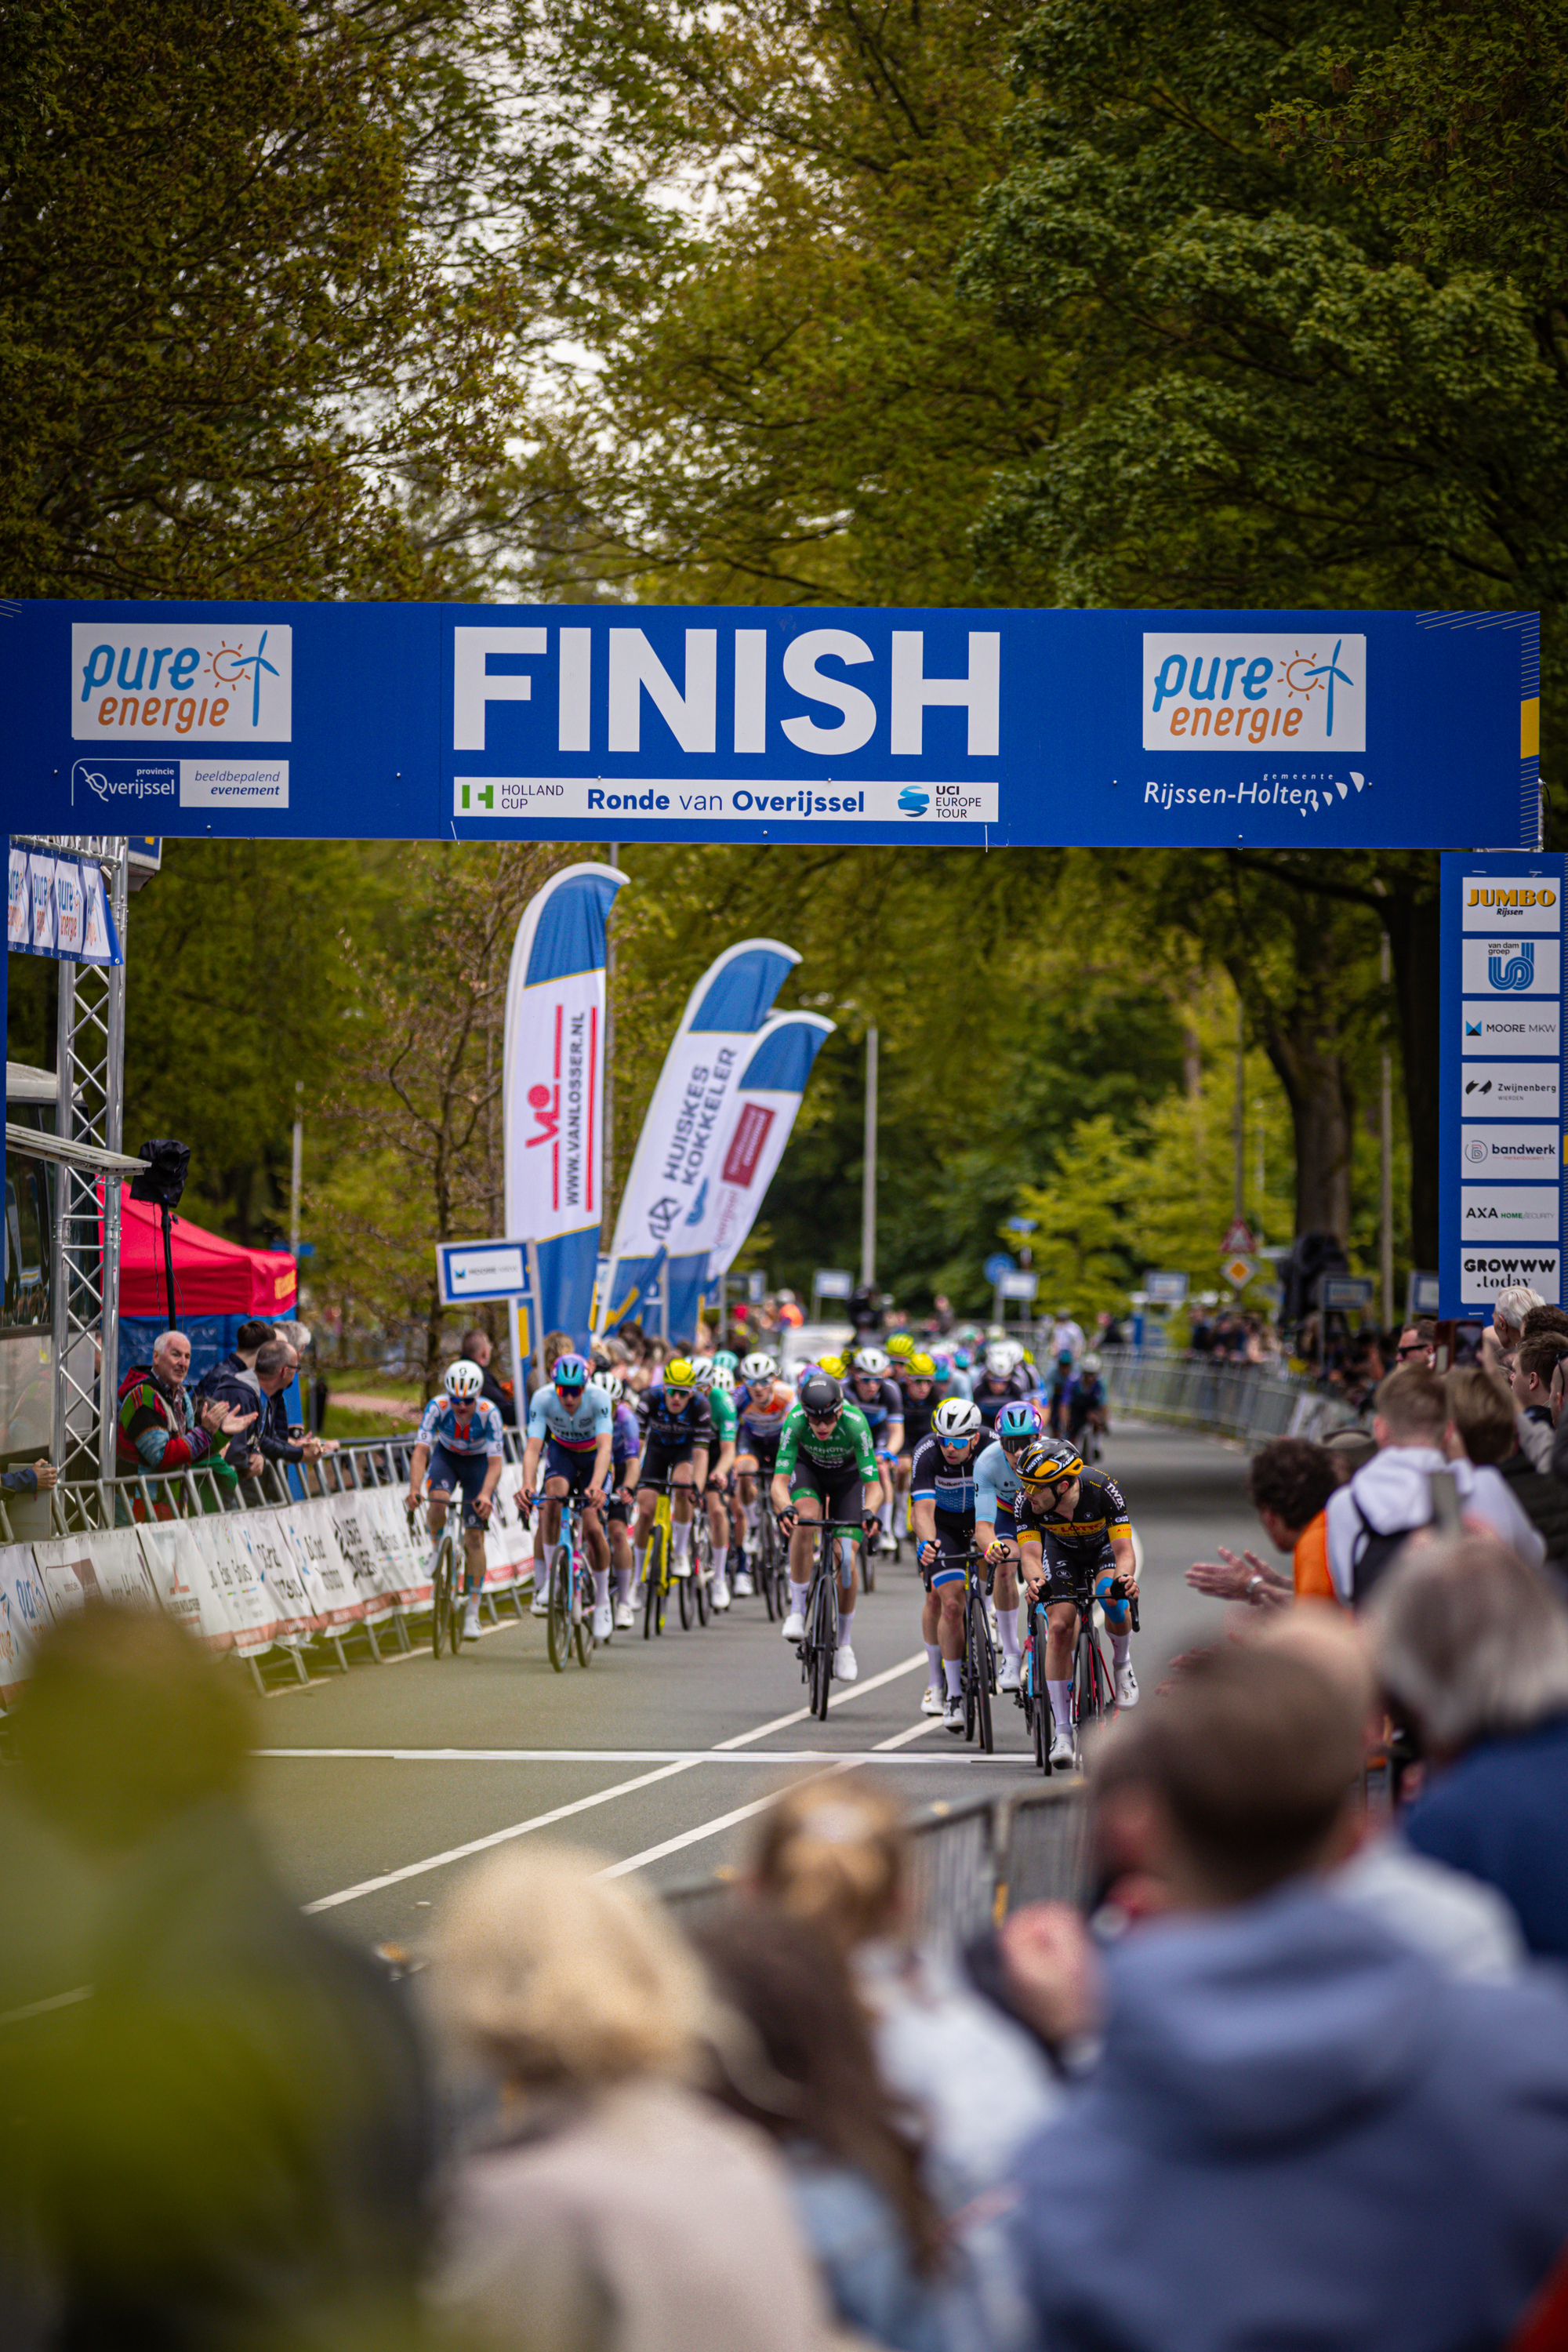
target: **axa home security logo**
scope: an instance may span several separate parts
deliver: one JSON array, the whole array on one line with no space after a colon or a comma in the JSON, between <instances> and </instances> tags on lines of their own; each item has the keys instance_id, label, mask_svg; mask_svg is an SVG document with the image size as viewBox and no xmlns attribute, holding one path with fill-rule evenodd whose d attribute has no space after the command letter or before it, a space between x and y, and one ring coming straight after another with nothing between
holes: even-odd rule
<instances>
[{"instance_id":1,"label":"axa home security logo","mask_svg":"<svg viewBox=\"0 0 1568 2352\"><path fill-rule=\"evenodd\" d=\"M1500 992L1525 992L1533 985L1535 968L1535 943L1531 939L1503 943L1489 953L1488 972L1490 985Z\"/></svg>"},{"instance_id":2,"label":"axa home security logo","mask_svg":"<svg viewBox=\"0 0 1568 2352\"><path fill-rule=\"evenodd\" d=\"M183 738L204 741L278 743L291 740L291 625L285 624L195 625L177 620L150 626L94 623L72 624L71 730L77 740L132 739L143 743Z\"/></svg>"},{"instance_id":3,"label":"axa home security logo","mask_svg":"<svg viewBox=\"0 0 1568 2352\"><path fill-rule=\"evenodd\" d=\"M1291 635L1147 633L1142 639L1142 741L1145 749L1190 751L1242 751L1360 752L1366 749L1366 642L1364 636L1331 629Z\"/></svg>"},{"instance_id":4,"label":"axa home security logo","mask_svg":"<svg viewBox=\"0 0 1568 2352\"><path fill-rule=\"evenodd\" d=\"M913 818L923 815L930 804L930 793L913 784L901 788L898 797L898 806L905 816Z\"/></svg>"}]
</instances>

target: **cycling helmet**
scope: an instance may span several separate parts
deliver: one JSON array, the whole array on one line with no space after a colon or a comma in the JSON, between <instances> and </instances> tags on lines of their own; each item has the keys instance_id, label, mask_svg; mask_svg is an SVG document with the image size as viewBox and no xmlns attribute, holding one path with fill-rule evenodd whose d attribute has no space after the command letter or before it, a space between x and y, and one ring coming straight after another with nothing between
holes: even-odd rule
<instances>
[{"instance_id":1,"label":"cycling helmet","mask_svg":"<svg viewBox=\"0 0 1568 2352\"><path fill-rule=\"evenodd\" d=\"M969 1400L954 1397L941 1403L932 1414L931 1432L942 1444L955 1447L969 1444L984 1427L980 1410Z\"/></svg>"},{"instance_id":2,"label":"cycling helmet","mask_svg":"<svg viewBox=\"0 0 1568 2352\"><path fill-rule=\"evenodd\" d=\"M984 1367L987 1372L994 1377L1003 1378L1009 1376L1021 1360L1021 1352L1014 1342L999 1340L988 1343L984 1350Z\"/></svg>"},{"instance_id":3,"label":"cycling helmet","mask_svg":"<svg viewBox=\"0 0 1568 2352\"><path fill-rule=\"evenodd\" d=\"M695 1378L699 1385L705 1384L705 1375L711 1370L714 1360L710 1355L693 1355L689 1360Z\"/></svg>"},{"instance_id":4,"label":"cycling helmet","mask_svg":"<svg viewBox=\"0 0 1568 2352\"><path fill-rule=\"evenodd\" d=\"M1063 1348L1057 1352L1056 1362L1058 1367L1070 1367L1074 1361L1072 1350L1068 1348Z\"/></svg>"},{"instance_id":5,"label":"cycling helmet","mask_svg":"<svg viewBox=\"0 0 1568 2352\"><path fill-rule=\"evenodd\" d=\"M838 1381L819 1368L814 1368L803 1384L800 1392L800 1402L807 1414L825 1419L838 1412L843 1403L842 1389Z\"/></svg>"},{"instance_id":6,"label":"cycling helmet","mask_svg":"<svg viewBox=\"0 0 1568 2352\"><path fill-rule=\"evenodd\" d=\"M818 1362L821 1370L833 1379L841 1382L847 1375L848 1367L841 1356L828 1352L818 1359Z\"/></svg>"},{"instance_id":7,"label":"cycling helmet","mask_svg":"<svg viewBox=\"0 0 1568 2352\"><path fill-rule=\"evenodd\" d=\"M1005 1403L996 1417L995 1435L1005 1447L1015 1443L1027 1443L1043 1435L1044 1421L1038 1407L1032 1400L1019 1399Z\"/></svg>"},{"instance_id":8,"label":"cycling helmet","mask_svg":"<svg viewBox=\"0 0 1568 2352\"><path fill-rule=\"evenodd\" d=\"M896 1332L888 1339L886 1349L887 1355L891 1358L907 1358L914 1352L914 1341L911 1336L906 1332Z\"/></svg>"},{"instance_id":9,"label":"cycling helmet","mask_svg":"<svg viewBox=\"0 0 1568 2352\"><path fill-rule=\"evenodd\" d=\"M1080 1453L1069 1441L1041 1438L1026 1447L1013 1464L1016 1473L1024 1487L1031 1489L1055 1486L1079 1474L1083 1466Z\"/></svg>"},{"instance_id":10,"label":"cycling helmet","mask_svg":"<svg viewBox=\"0 0 1568 2352\"><path fill-rule=\"evenodd\" d=\"M952 1360L955 1367L960 1370L966 1370L970 1369L972 1362L972 1357L968 1349L961 1346L952 1350Z\"/></svg>"},{"instance_id":11,"label":"cycling helmet","mask_svg":"<svg viewBox=\"0 0 1568 2352\"><path fill-rule=\"evenodd\" d=\"M625 1396L625 1384L620 1375L608 1369L596 1372L592 1384L608 1395L613 1404L619 1403Z\"/></svg>"},{"instance_id":12,"label":"cycling helmet","mask_svg":"<svg viewBox=\"0 0 1568 2352\"><path fill-rule=\"evenodd\" d=\"M934 1359L923 1352L916 1352L908 1359L904 1375L910 1380L931 1380L936 1378L937 1369Z\"/></svg>"},{"instance_id":13,"label":"cycling helmet","mask_svg":"<svg viewBox=\"0 0 1568 2352\"><path fill-rule=\"evenodd\" d=\"M1102 1360L1098 1352L1091 1351L1085 1354L1080 1360L1080 1369L1092 1376L1098 1376L1102 1369Z\"/></svg>"},{"instance_id":14,"label":"cycling helmet","mask_svg":"<svg viewBox=\"0 0 1568 2352\"><path fill-rule=\"evenodd\" d=\"M551 1379L558 1389L581 1391L590 1380L590 1367L583 1357L574 1353L566 1353L558 1358L552 1369Z\"/></svg>"},{"instance_id":15,"label":"cycling helmet","mask_svg":"<svg viewBox=\"0 0 1568 2352\"><path fill-rule=\"evenodd\" d=\"M866 1347L857 1350L852 1359L852 1370L857 1376L879 1379L886 1377L890 1370L890 1360L883 1350L875 1347Z\"/></svg>"},{"instance_id":16,"label":"cycling helmet","mask_svg":"<svg viewBox=\"0 0 1568 2352\"><path fill-rule=\"evenodd\" d=\"M732 1392L735 1386L734 1375L727 1367L715 1363L702 1384L710 1391L727 1394Z\"/></svg>"},{"instance_id":17,"label":"cycling helmet","mask_svg":"<svg viewBox=\"0 0 1568 2352\"><path fill-rule=\"evenodd\" d=\"M742 1379L750 1384L762 1383L777 1378L778 1367L774 1359L762 1351L754 1351L748 1354L742 1361L739 1368Z\"/></svg>"},{"instance_id":18,"label":"cycling helmet","mask_svg":"<svg viewBox=\"0 0 1568 2352\"><path fill-rule=\"evenodd\" d=\"M697 1385L695 1368L691 1360L682 1357L676 1357L668 1361L663 1369L663 1386L681 1391L693 1390Z\"/></svg>"},{"instance_id":19,"label":"cycling helmet","mask_svg":"<svg viewBox=\"0 0 1568 2352\"><path fill-rule=\"evenodd\" d=\"M444 1377L444 1384L447 1393L457 1401L477 1400L482 1391L483 1375L481 1368L470 1360L458 1359L447 1368Z\"/></svg>"},{"instance_id":20,"label":"cycling helmet","mask_svg":"<svg viewBox=\"0 0 1568 2352\"><path fill-rule=\"evenodd\" d=\"M713 1360L715 1366L734 1374L739 1369L739 1359L733 1351L725 1349L715 1352Z\"/></svg>"}]
</instances>

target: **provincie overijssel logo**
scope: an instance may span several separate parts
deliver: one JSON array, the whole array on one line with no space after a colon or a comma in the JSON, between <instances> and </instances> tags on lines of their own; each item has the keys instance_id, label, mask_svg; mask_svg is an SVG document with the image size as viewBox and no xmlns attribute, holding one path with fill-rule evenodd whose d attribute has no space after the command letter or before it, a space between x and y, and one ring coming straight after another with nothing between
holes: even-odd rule
<instances>
[{"instance_id":1,"label":"provincie overijssel logo","mask_svg":"<svg viewBox=\"0 0 1568 2352\"><path fill-rule=\"evenodd\" d=\"M1258 751L1359 753L1366 749L1366 641L1364 636L1329 630L1294 635L1146 633L1142 640L1142 742L1145 749L1170 751Z\"/></svg>"},{"instance_id":2,"label":"provincie overijssel logo","mask_svg":"<svg viewBox=\"0 0 1568 2352\"><path fill-rule=\"evenodd\" d=\"M291 740L291 626L288 624L197 625L178 621L150 626L98 622L72 625L71 684L72 734L76 740L245 743L280 743Z\"/></svg>"}]
</instances>

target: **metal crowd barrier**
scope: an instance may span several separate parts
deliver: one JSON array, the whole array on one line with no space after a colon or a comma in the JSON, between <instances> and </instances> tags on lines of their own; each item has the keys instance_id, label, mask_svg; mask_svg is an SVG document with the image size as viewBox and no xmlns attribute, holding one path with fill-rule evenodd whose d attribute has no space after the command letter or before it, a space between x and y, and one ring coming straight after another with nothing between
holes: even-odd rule
<instances>
[{"instance_id":1,"label":"metal crowd barrier","mask_svg":"<svg viewBox=\"0 0 1568 2352\"><path fill-rule=\"evenodd\" d=\"M1255 1446L1283 1435L1319 1439L1343 1426L1354 1425L1357 1416L1341 1400L1326 1395L1302 1378L1266 1365L1215 1364L1199 1357L1139 1354L1129 1349L1102 1351L1110 1408L1136 1417L1209 1431Z\"/></svg>"}]
</instances>

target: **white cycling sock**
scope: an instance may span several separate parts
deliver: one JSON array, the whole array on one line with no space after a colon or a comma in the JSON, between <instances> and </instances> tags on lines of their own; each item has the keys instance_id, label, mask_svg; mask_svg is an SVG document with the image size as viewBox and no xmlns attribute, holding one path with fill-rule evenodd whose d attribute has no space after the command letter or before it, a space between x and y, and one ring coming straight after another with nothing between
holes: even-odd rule
<instances>
[{"instance_id":1,"label":"white cycling sock","mask_svg":"<svg viewBox=\"0 0 1568 2352\"><path fill-rule=\"evenodd\" d=\"M1016 1609L999 1609L997 1613L999 1633L1005 1657L1009 1664L1016 1665L1020 1662L1021 1653L1017 1629Z\"/></svg>"},{"instance_id":2,"label":"white cycling sock","mask_svg":"<svg viewBox=\"0 0 1568 2352\"><path fill-rule=\"evenodd\" d=\"M684 1559L690 1546L691 1523L688 1521L674 1521L671 1529L671 1561Z\"/></svg>"},{"instance_id":3,"label":"white cycling sock","mask_svg":"<svg viewBox=\"0 0 1568 2352\"><path fill-rule=\"evenodd\" d=\"M635 1573L634 1570L617 1568L615 1572L616 1580L616 1590L617 1601L626 1601L629 1597Z\"/></svg>"},{"instance_id":4,"label":"white cycling sock","mask_svg":"<svg viewBox=\"0 0 1568 2352\"><path fill-rule=\"evenodd\" d=\"M958 1660L947 1660L942 1661L948 1698L955 1700L962 1697L962 1662Z\"/></svg>"},{"instance_id":5,"label":"white cycling sock","mask_svg":"<svg viewBox=\"0 0 1568 2352\"><path fill-rule=\"evenodd\" d=\"M1069 1733L1071 1728L1070 1680L1047 1680L1047 1688L1057 1729Z\"/></svg>"},{"instance_id":6,"label":"white cycling sock","mask_svg":"<svg viewBox=\"0 0 1568 2352\"><path fill-rule=\"evenodd\" d=\"M594 1570L593 1574L595 1601L595 1607L603 1607L608 1604L609 1591L609 1572Z\"/></svg>"},{"instance_id":7,"label":"white cycling sock","mask_svg":"<svg viewBox=\"0 0 1568 2352\"><path fill-rule=\"evenodd\" d=\"M646 1580L646 1567L647 1544L646 1540L640 1544L634 1545L634 1575L636 1583L639 1588Z\"/></svg>"},{"instance_id":8,"label":"white cycling sock","mask_svg":"<svg viewBox=\"0 0 1568 2352\"><path fill-rule=\"evenodd\" d=\"M885 1496L879 1504L879 1512L881 1526L885 1534L891 1538L893 1501L891 1496Z\"/></svg>"},{"instance_id":9,"label":"white cycling sock","mask_svg":"<svg viewBox=\"0 0 1568 2352\"><path fill-rule=\"evenodd\" d=\"M852 1647L852 1639L853 1610L847 1611L840 1608L838 1643L840 1647Z\"/></svg>"},{"instance_id":10,"label":"white cycling sock","mask_svg":"<svg viewBox=\"0 0 1568 2352\"><path fill-rule=\"evenodd\" d=\"M1127 1664L1130 1657L1131 1634L1113 1634L1110 1637L1113 1664L1118 1671Z\"/></svg>"},{"instance_id":11,"label":"white cycling sock","mask_svg":"<svg viewBox=\"0 0 1568 2352\"><path fill-rule=\"evenodd\" d=\"M940 1689L943 1686L943 1664L938 1645L928 1641L925 1645L929 1664L930 1687Z\"/></svg>"},{"instance_id":12,"label":"white cycling sock","mask_svg":"<svg viewBox=\"0 0 1568 2352\"><path fill-rule=\"evenodd\" d=\"M790 1583L791 1613L804 1613L810 1589L808 1583L796 1583L791 1577Z\"/></svg>"}]
</instances>

